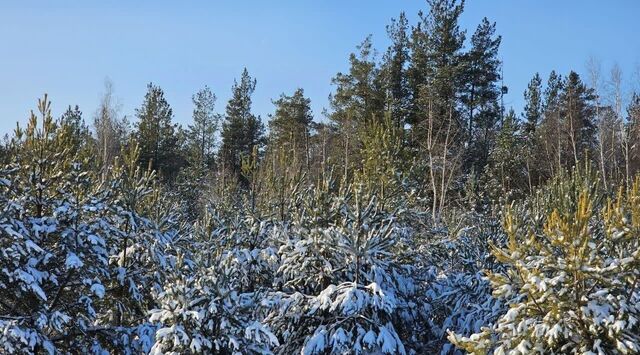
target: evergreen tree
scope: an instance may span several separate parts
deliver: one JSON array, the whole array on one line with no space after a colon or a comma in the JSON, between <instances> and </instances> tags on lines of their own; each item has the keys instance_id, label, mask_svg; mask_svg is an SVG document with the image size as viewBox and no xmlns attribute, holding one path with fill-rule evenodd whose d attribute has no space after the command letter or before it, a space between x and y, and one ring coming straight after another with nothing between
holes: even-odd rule
<instances>
[{"instance_id":1,"label":"evergreen tree","mask_svg":"<svg viewBox=\"0 0 640 355\"><path fill-rule=\"evenodd\" d=\"M205 86L202 90L198 91L192 98L194 106L193 115L193 124L188 126L187 137L187 144L189 152L189 160L190 164L200 167L207 168L211 168L214 161L215 136L218 126L219 116L214 112L216 97L209 87Z\"/></svg>"},{"instance_id":2,"label":"evergreen tree","mask_svg":"<svg viewBox=\"0 0 640 355\"><path fill-rule=\"evenodd\" d=\"M251 78L246 68L245 68L242 74L240 82L235 81L232 90L232 97L228 102L226 108L225 120L222 127L222 142L220 150L222 167L225 172L235 177L240 177L242 159L251 155L254 147L260 148L263 142L263 133L264 129L260 118L255 116L251 111L251 107L252 101L251 96L255 90L256 80Z\"/></svg>"},{"instance_id":3,"label":"evergreen tree","mask_svg":"<svg viewBox=\"0 0 640 355\"><path fill-rule=\"evenodd\" d=\"M309 142L310 128L313 118L313 116L310 105L311 101L305 97L303 89L297 89L293 95L289 96L282 94L278 100L273 101L276 110L269 123L271 138L271 144L273 149L282 149L297 165L304 164L308 169L310 162Z\"/></svg>"},{"instance_id":4,"label":"evergreen tree","mask_svg":"<svg viewBox=\"0 0 640 355\"><path fill-rule=\"evenodd\" d=\"M147 92L144 100L140 108L136 109L136 115L138 119L135 135L141 150L139 161L140 165L144 168L150 167L154 170L158 171L163 178L170 180L174 178L183 164L182 159L179 153L179 140L177 134L177 124L172 124L173 113L171 108L164 96L163 90L158 86L149 83L147 87Z\"/></svg>"},{"instance_id":5,"label":"evergreen tree","mask_svg":"<svg viewBox=\"0 0 640 355\"><path fill-rule=\"evenodd\" d=\"M421 20L417 25L411 28L411 33L409 41L409 61L407 71L407 82L409 93L409 109L407 121L411 126L411 130L415 133L420 122L423 118L426 111L420 100L421 92L425 91L427 83L427 74L428 62L427 55L428 35L424 27L424 24ZM421 19L424 16L422 12L418 12Z\"/></svg>"},{"instance_id":6,"label":"evergreen tree","mask_svg":"<svg viewBox=\"0 0 640 355\"><path fill-rule=\"evenodd\" d=\"M496 322L467 338L451 333L449 339L462 349L472 354L542 353L591 354L635 354L640 352L640 327L638 321L640 314L640 293L637 288L640 262L637 233L639 226L637 200L640 196L640 178L626 193L621 189L617 196L601 205L594 174L577 172L569 178L559 179L537 195L535 199L507 209L504 220L504 228L508 238L505 246L493 246L492 254L505 268L488 274L496 296L509 306Z\"/></svg>"},{"instance_id":7,"label":"evergreen tree","mask_svg":"<svg viewBox=\"0 0 640 355\"><path fill-rule=\"evenodd\" d=\"M525 102L524 115L525 124L524 129L525 133L530 134L534 133L542 118L542 81L540 76L537 72L529 83L527 88L524 93Z\"/></svg>"},{"instance_id":8,"label":"evergreen tree","mask_svg":"<svg viewBox=\"0 0 640 355\"><path fill-rule=\"evenodd\" d=\"M521 152L525 150L524 143L522 139L520 126L515 113L512 108L504 118L503 123L496 137L495 145L489 156L487 168L487 174L488 182L485 186L488 191L494 205L498 206L523 196L528 191L525 156L520 154L514 154L514 152Z\"/></svg>"},{"instance_id":9,"label":"evergreen tree","mask_svg":"<svg viewBox=\"0 0 640 355\"><path fill-rule=\"evenodd\" d=\"M408 21L403 11L397 19L392 19L391 24L386 27L387 34L391 42L383 58L383 62L380 71L381 79L385 95L385 111L391 112L391 116L393 121L398 128L404 129L404 125L407 121L407 117L409 106L409 91L407 73L407 66L409 62L409 46Z\"/></svg>"},{"instance_id":10,"label":"evergreen tree","mask_svg":"<svg viewBox=\"0 0 640 355\"><path fill-rule=\"evenodd\" d=\"M636 143L640 141L640 96L638 93L634 93L627 107L627 120L626 118L627 125L626 130L627 140L630 142L634 142L629 148L627 165L628 164L629 175L633 174L634 175L640 171L640 144Z\"/></svg>"},{"instance_id":11,"label":"evergreen tree","mask_svg":"<svg viewBox=\"0 0 640 355\"><path fill-rule=\"evenodd\" d=\"M61 126L69 126L73 131L79 135L87 132L88 130L85 124L80 110L78 105L75 105L73 108L69 105L67 109L61 116L59 120Z\"/></svg>"},{"instance_id":12,"label":"evergreen tree","mask_svg":"<svg viewBox=\"0 0 640 355\"><path fill-rule=\"evenodd\" d=\"M352 121L358 124L381 118L381 112L383 108L383 101L381 89L379 81L379 69L375 62L376 52L373 48L371 36L368 36L357 48L359 54L351 53L349 58L350 66L348 74L338 73L332 80L332 84L336 86L336 93L330 97L330 103L333 111L329 117L335 122L340 125L346 125Z\"/></svg>"},{"instance_id":13,"label":"evergreen tree","mask_svg":"<svg viewBox=\"0 0 640 355\"><path fill-rule=\"evenodd\" d=\"M561 123L560 96L563 89L563 81L562 76L558 75L555 71L552 71L549 76L544 93L543 110L543 116L539 131L540 147L538 150L542 152L543 156L542 162L545 164L545 176L548 178L559 172L563 169L562 159L563 145L563 141L561 131Z\"/></svg>"},{"instance_id":14,"label":"evergreen tree","mask_svg":"<svg viewBox=\"0 0 640 355\"><path fill-rule=\"evenodd\" d=\"M464 90L462 94L462 103L466 106L469 137L473 140L477 129L481 135L487 136L487 132L493 128L500 118L500 107L498 101L501 91L497 84L501 77L500 71L502 62L498 59L498 52L501 41L501 36L495 36L495 23L492 23L485 17L477 28L471 39L471 49L464 57L465 63Z\"/></svg>"},{"instance_id":15,"label":"evergreen tree","mask_svg":"<svg viewBox=\"0 0 640 355\"><path fill-rule=\"evenodd\" d=\"M467 167L481 171L486 163L496 129L501 117L501 108L499 102L502 90L498 85L500 78L501 62L498 58L498 52L501 41L501 36L495 36L495 23L490 23L486 17L482 21L471 38L471 50L464 55L464 85L461 100L466 109L468 126L467 133L470 148L467 155Z\"/></svg>"},{"instance_id":16,"label":"evergreen tree","mask_svg":"<svg viewBox=\"0 0 640 355\"><path fill-rule=\"evenodd\" d=\"M566 145L572 154L572 158L566 158L566 165L569 166L577 165L582 159L586 158L585 154L594 150L596 141L595 134L595 124L594 120L595 110L594 102L595 96L593 89L586 86L582 81L576 72L571 71L565 80L560 98L561 111L562 121L562 131L567 141Z\"/></svg>"},{"instance_id":17,"label":"evergreen tree","mask_svg":"<svg viewBox=\"0 0 640 355\"><path fill-rule=\"evenodd\" d=\"M413 106L421 107L414 114L418 117L416 124L418 129L424 131L424 121L429 112L439 120L438 128L447 125L446 121L452 119L457 121L460 117L457 108L458 95L461 89L461 82L464 66L462 51L465 38L465 31L461 30L458 22L464 8L464 1L450 0L429 0L430 10L428 15L420 14L420 25L414 29L412 55L411 79L412 95L415 102ZM464 127L456 127L457 130Z\"/></svg>"},{"instance_id":18,"label":"evergreen tree","mask_svg":"<svg viewBox=\"0 0 640 355\"><path fill-rule=\"evenodd\" d=\"M67 110L62 114L58 121L59 126L65 131L65 133L71 137L71 145L76 152L82 148L87 147L91 144L92 138L83 118L78 105L73 108L68 106Z\"/></svg>"},{"instance_id":19,"label":"evergreen tree","mask_svg":"<svg viewBox=\"0 0 640 355\"><path fill-rule=\"evenodd\" d=\"M420 22L412 31L412 58L408 73L412 99L410 142L424 170L420 183L424 184L421 189L430 190L432 207L432 217L436 220L448 202L447 196L452 185L459 182L462 158L465 150L464 140L465 126L461 120L459 105L459 96L462 88L461 83L464 66L462 50L466 33L461 29L458 22L465 3L452 0L435 0L429 2L431 7L428 15L420 14Z\"/></svg>"},{"instance_id":20,"label":"evergreen tree","mask_svg":"<svg viewBox=\"0 0 640 355\"><path fill-rule=\"evenodd\" d=\"M337 126L340 134L342 150L342 167L343 178L350 179L349 171L359 166L360 158L358 154L361 144L359 136L367 123L382 119L382 113L384 105L384 98L380 80L379 69L375 61L376 52L372 47L371 35L369 36L357 47L359 54L352 53L349 58L350 66L348 74L338 73L332 80L332 84L336 86L336 93L330 96L330 103L332 111L329 117Z\"/></svg>"},{"instance_id":21,"label":"evergreen tree","mask_svg":"<svg viewBox=\"0 0 640 355\"><path fill-rule=\"evenodd\" d=\"M126 169L116 164L108 176L100 177L90 166L91 155L73 149L74 139L66 120L55 123L51 115L50 104L46 95L38 104L39 115L32 113L26 129L18 128L12 144L16 148L11 164L0 168L0 281L0 351L8 353L40 354L75 353L145 353L149 351L155 326L146 321L147 310L154 307L157 294L161 292L164 277L169 270L176 271L176 255L181 246L173 237L177 234L171 218L160 217L165 209L152 185L153 173L142 173L136 163L138 150L134 145L125 156ZM149 206L142 214L141 204ZM153 211L153 219L148 218L148 211Z\"/></svg>"}]
</instances>

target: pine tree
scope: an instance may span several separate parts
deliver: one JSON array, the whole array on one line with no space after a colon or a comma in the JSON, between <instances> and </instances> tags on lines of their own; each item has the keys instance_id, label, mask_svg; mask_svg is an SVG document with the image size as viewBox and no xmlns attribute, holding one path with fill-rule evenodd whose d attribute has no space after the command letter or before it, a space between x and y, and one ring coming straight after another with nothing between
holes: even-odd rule
<instances>
[{"instance_id":1,"label":"pine tree","mask_svg":"<svg viewBox=\"0 0 640 355\"><path fill-rule=\"evenodd\" d=\"M471 38L471 50L464 55L464 71L463 76L464 86L461 100L466 109L468 126L467 131L468 140L470 144L466 166L476 170L482 170L484 166L491 147L492 136L496 133L497 124L501 119L501 111L499 100L502 91L498 84L501 77L501 62L498 58L498 52L501 41L501 36L495 36L495 23L490 23L486 17L482 21Z\"/></svg>"},{"instance_id":2,"label":"pine tree","mask_svg":"<svg viewBox=\"0 0 640 355\"><path fill-rule=\"evenodd\" d=\"M332 84L336 86L336 92L330 96L330 103L332 110L329 116L333 123L337 126L341 141L341 167L343 179L351 179L350 170L359 166L360 158L358 154L361 144L359 136L367 123L374 121L381 120L384 103L384 95L380 81L379 69L375 60L376 53L372 46L371 36L369 36L357 47L359 54L352 53L349 58L350 66L348 73L338 73L332 80Z\"/></svg>"},{"instance_id":3,"label":"pine tree","mask_svg":"<svg viewBox=\"0 0 640 355\"><path fill-rule=\"evenodd\" d=\"M232 90L232 97L228 102L226 108L225 120L222 126L222 142L220 150L221 163L224 171L234 177L239 178L241 171L241 164L243 157L247 157L251 155L254 147L260 148L263 142L263 133L264 129L260 118L255 116L251 111L251 106L252 102L251 98L256 86L256 80L251 78L246 68L245 68L242 74L240 82L235 81ZM240 181L246 182L242 178Z\"/></svg>"},{"instance_id":4,"label":"pine tree","mask_svg":"<svg viewBox=\"0 0 640 355\"><path fill-rule=\"evenodd\" d=\"M628 165L629 175L640 172L640 144L636 143L640 141L640 96L638 93L634 93L627 107L627 119L626 117L627 126L625 130L628 142L634 142L629 148L627 163Z\"/></svg>"},{"instance_id":5,"label":"pine tree","mask_svg":"<svg viewBox=\"0 0 640 355\"><path fill-rule=\"evenodd\" d=\"M278 248L282 264L277 274L283 282L282 291L272 294L266 322L283 340L279 349L281 353L328 354L351 352L356 354L375 353L406 354L411 333L402 333L401 314L407 314L407 300L411 297L413 280L405 274L401 258L396 258L395 249L403 245L393 212L385 212L380 201L375 197L364 197L361 190L344 191L340 196L326 196L319 190L320 194L314 196L313 202L304 207L291 229L284 229L276 235L282 246ZM325 224L329 224L322 228L311 227ZM308 196L310 191L300 191Z\"/></svg>"},{"instance_id":6,"label":"pine tree","mask_svg":"<svg viewBox=\"0 0 640 355\"><path fill-rule=\"evenodd\" d=\"M601 206L594 174L577 172L569 179L563 178L556 181L533 201L508 209L503 224L508 237L506 246L494 246L492 254L506 269L488 274L495 296L507 302L509 308L495 323L468 337L461 336L451 333L449 339L462 349L475 354L537 353L600 354L634 354L640 351L639 307L640 295L637 289L639 259L637 231L639 226L637 200L640 196L640 178L626 194L622 188L617 196Z\"/></svg>"},{"instance_id":7,"label":"pine tree","mask_svg":"<svg viewBox=\"0 0 640 355\"><path fill-rule=\"evenodd\" d=\"M418 117L417 128L424 130L424 120L429 110L442 122L439 127L443 126L449 118L457 120L459 115L457 108L457 98L461 88L461 82L464 66L462 51L465 38L465 31L461 30L458 22L464 8L464 1L450 0L429 0L430 10L428 15L420 14L420 25L414 29L414 42L412 54L416 59L412 59L412 83L414 106L421 107L416 113Z\"/></svg>"},{"instance_id":8,"label":"pine tree","mask_svg":"<svg viewBox=\"0 0 640 355\"><path fill-rule=\"evenodd\" d=\"M389 111L381 122L373 122L368 125L362 135L362 147L361 151L362 161L362 167L354 173L355 177L354 182L365 187L368 192L379 195L382 200L393 200L402 191L401 184L406 172L406 156L403 143L403 130L397 126Z\"/></svg>"},{"instance_id":9,"label":"pine tree","mask_svg":"<svg viewBox=\"0 0 640 355\"><path fill-rule=\"evenodd\" d=\"M375 61L376 52L373 48L371 36L369 36L357 47L358 53L351 53L349 58L350 66L348 73L338 73L332 80L332 84L336 86L336 92L330 98L330 103L333 111L329 117L339 125L346 125L352 121L358 124L381 118L381 112L383 108L383 100L379 80L379 69Z\"/></svg>"},{"instance_id":10,"label":"pine tree","mask_svg":"<svg viewBox=\"0 0 640 355\"><path fill-rule=\"evenodd\" d=\"M135 136L140 147L141 151L139 159L139 164L144 168L149 167L157 171L165 179L170 180L174 178L183 164L182 159L179 153L179 141L176 133L177 125L172 123L173 113L171 108L164 96L163 90L158 86L149 83L147 87L147 92L144 100L140 108L136 109L137 122Z\"/></svg>"},{"instance_id":11,"label":"pine tree","mask_svg":"<svg viewBox=\"0 0 640 355\"><path fill-rule=\"evenodd\" d=\"M515 113L512 108L505 117L502 125L496 137L495 145L490 154L488 159L487 172L488 183L485 185L495 206L507 203L515 199L522 197L528 190L528 183L526 175L526 167L525 156L513 153L525 151L524 142L522 139L520 126Z\"/></svg>"},{"instance_id":12,"label":"pine tree","mask_svg":"<svg viewBox=\"0 0 640 355\"><path fill-rule=\"evenodd\" d=\"M552 71L549 76L544 93L543 110L543 116L539 131L540 147L538 150L542 152L544 159L540 160L545 163L545 176L548 178L560 172L563 168L563 164L562 153L564 149L563 136L560 132L562 124L560 105L560 96L563 89L563 81L562 76L558 75L555 71Z\"/></svg>"},{"instance_id":13,"label":"pine tree","mask_svg":"<svg viewBox=\"0 0 640 355\"><path fill-rule=\"evenodd\" d=\"M66 132L64 133L70 136L72 148L76 153L81 149L90 147L92 140L89 130L85 123L78 105L73 108L69 105L67 109L58 120L58 125Z\"/></svg>"},{"instance_id":14,"label":"pine tree","mask_svg":"<svg viewBox=\"0 0 640 355\"><path fill-rule=\"evenodd\" d=\"M458 181L464 149L465 128L461 121L459 106L459 95L461 91L461 80L464 67L462 52L465 36L465 32L460 29L458 21L465 4L454 0L435 0L429 2L431 8L427 15L420 13L420 23L413 28L411 49L411 61L408 73L411 92L411 114L410 143L418 160L424 169L421 189L430 191L432 207L432 218L437 218L446 205L448 193L453 182Z\"/></svg>"},{"instance_id":15,"label":"pine tree","mask_svg":"<svg viewBox=\"0 0 640 355\"><path fill-rule=\"evenodd\" d=\"M580 161L587 157L588 152L594 150L596 141L594 117L595 113L594 101L595 97L593 89L586 86L582 81L577 73L571 71L565 80L560 98L562 122L562 129L573 159L567 158L566 163L567 166L578 165Z\"/></svg>"},{"instance_id":16,"label":"pine tree","mask_svg":"<svg viewBox=\"0 0 640 355\"><path fill-rule=\"evenodd\" d=\"M529 188L529 192L532 192L534 185L538 185L544 174L546 156L542 142L542 135L544 128L540 131L539 127L543 120L543 111L542 80L540 76L537 72L529 83L527 88L524 93L525 104L524 111L522 115L524 122L522 128L523 149L522 154L524 156L526 176Z\"/></svg>"},{"instance_id":17,"label":"pine tree","mask_svg":"<svg viewBox=\"0 0 640 355\"><path fill-rule=\"evenodd\" d=\"M525 102L524 113L524 117L525 123L524 132L529 135L533 134L540 123L542 118L542 81L540 76L537 72L529 83L527 88L524 93Z\"/></svg>"},{"instance_id":18,"label":"pine tree","mask_svg":"<svg viewBox=\"0 0 640 355\"><path fill-rule=\"evenodd\" d=\"M125 157L128 169L121 169L117 163L108 176L100 177L90 164L91 156L73 148L74 137L66 119L54 123L47 95L38 104L39 115L32 113L26 129L18 128L12 144L16 150L11 164L0 168L0 249L3 256L0 261L0 349L9 353L148 353L154 326L146 321L147 310L152 308L166 273L175 268L180 242L172 240L177 230L169 218L156 218L164 208L159 202L157 191L150 184L153 173L141 174L137 163L137 147L130 149ZM154 219L146 218L139 206L147 201L153 212ZM135 177L130 175L131 168L139 172Z\"/></svg>"},{"instance_id":19,"label":"pine tree","mask_svg":"<svg viewBox=\"0 0 640 355\"><path fill-rule=\"evenodd\" d=\"M409 46L408 21L403 11L397 19L392 19L391 24L387 26L386 30L391 43L384 55L380 71L381 80L385 96L385 111L390 112L395 125L400 129L404 129L404 125L407 121L408 117L409 103L409 92L407 72L407 68L409 61Z\"/></svg>"},{"instance_id":20,"label":"pine tree","mask_svg":"<svg viewBox=\"0 0 640 355\"><path fill-rule=\"evenodd\" d=\"M214 112L216 97L209 87L205 86L202 90L198 91L192 98L194 106L193 115L193 124L188 126L187 137L187 144L189 152L189 162L193 165L210 169L214 162L215 135L218 127L219 116Z\"/></svg>"},{"instance_id":21,"label":"pine tree","mask_svg":"<svg viewBox=\"0 0 640 355\"><path fill-rule=\"evenodd\" d=\"M297 89L293 95L289 96L282 94L278 100L273 101L276 110L269 123L271 138L271 149L283 149L285 153L299 166L303 165L309 168L309 144L310 126L313 119L313 115L310 105L311 100L305 97L303 89Z\"/></svg>"},{"instance_id":22,"label":"pine tree","mask_svg":"<svg viewBox=\"0 0 640 355\"><path fill-rule=\"evenodd\" d=\"M469 134L472 138L478 130L486 136L486 132L494 127L500 117L500 108L498 102L501 92L497 84L501 77L500 71L501 63L498 58L498 52L501 41L501 36L495 36L495 23L492 23L485 17L477 28L471 39L471 50L464 55L465 66L464 81L465 87L462 98L462 102L466 106L468 129Z\"/></svg>"}]
</instances>

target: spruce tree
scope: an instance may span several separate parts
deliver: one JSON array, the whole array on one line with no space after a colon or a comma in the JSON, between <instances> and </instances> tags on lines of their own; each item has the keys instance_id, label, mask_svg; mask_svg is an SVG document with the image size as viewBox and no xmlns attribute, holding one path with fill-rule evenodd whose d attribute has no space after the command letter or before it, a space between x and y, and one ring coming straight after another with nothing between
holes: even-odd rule
<instances>
[{"instance_id":1,"label":"spruce tree","mask_svg":"<svg viewBox=\"0 0 640 355\"><path fill-rule=\"evenodd\" d=\"M170 180L177 174L178 170L183 164L179 152L179 141L176 133L177 125L172 123L173 113L171 108L164 96L163 90L158 86L149 83L147 87L148 91L140 108L136 110L136 115L139 121L137 122L135 135L141 150L139 160L139 164L144 168L150 167L159 172L163 178Z\"/></svg>"}]
</instances>

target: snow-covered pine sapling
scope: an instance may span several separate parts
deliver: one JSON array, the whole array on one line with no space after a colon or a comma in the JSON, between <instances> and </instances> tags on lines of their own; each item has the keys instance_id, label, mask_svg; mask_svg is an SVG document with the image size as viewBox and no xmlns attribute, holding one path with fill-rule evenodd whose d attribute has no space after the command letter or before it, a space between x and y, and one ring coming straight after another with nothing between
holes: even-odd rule
<instances>
[{"instance_id":1,"label":"snow-covered pine sapling","mask_svg":"<svg viewBox=\"0 0 640 355\"><path fill-rule=\"evenodd\" d=\"M601 209L593 204L597 199L593 189L588 186L573 185L577 190L554 196L556 208L547 216L542 229L519 219L516 213L508 210L504 223L508 238L507 247L494 249L493 253L499 262L507 266L506 272L489 273L495 296L505 300L510 308L496 322L479 333L466 337L450 333L449 339L460 348L475 354L492 353L496 354L515 353L634 354L640 352L640 296L637 285L640 263L639 233L640 229L640 211L638 204L640 197L640 179L628 191L620 190L618 196ZM526 211L520 211L522 216L530 218Z\"/></svg>"},{"instance_id":2,"label":"snow-covered pine sapling","mask_svg":"<svg viewBox=\"0 0 640 355\"><path fill-rule=\"evenodd\" d=\"M334 198L330 210L339 214L329 219L329 226L317 230L314 224L328 219L314 217L307 220L308 225L295 225L288 230L289 240L280 250L284 262L278 273L285 282L282 292L278 292L267 302L272 310L265 320L280 336L283 344L277 349L280 354L299 352L303 354L337 354L347 352L362 354L374 352L389 353L406 353L405 345L394 324L398 319L399 309L408 303L404 292L411 280L404 277L402 267L395 258L395 250L398 233L394 214L383 211L375 196L365 199L366 204L361 203L363 196L359 190L351 194L347 193Z\"/></svg>"},{"instance_id":3,"label":"snow-covered pine sapling","mask_svg":"<svg viewBox=\"0 0 640 355\"><path fill-rule=\"evenodd\" d=\"M38 118L33 112L25 131L18 129L13 143L16 151L14 163L3 169L0 191L0 242L1 248L0 271L0 347L10 352L42 352L53 353L57 350L73 349L81 352L97 345L95 335L102 333L107 337L112 334L111 329L96 324L98 310L96 305L105 295L104 279L107 274L107 253L103 237L110 229L101 222L100 216L106 209L101 196L95 190L91 174L87 172L87 161L80 159L66 132L65 122L56 122L51 118L50 104L46 96L38 104L42 126L38 126Z\"/></svg>"}]
</instances>

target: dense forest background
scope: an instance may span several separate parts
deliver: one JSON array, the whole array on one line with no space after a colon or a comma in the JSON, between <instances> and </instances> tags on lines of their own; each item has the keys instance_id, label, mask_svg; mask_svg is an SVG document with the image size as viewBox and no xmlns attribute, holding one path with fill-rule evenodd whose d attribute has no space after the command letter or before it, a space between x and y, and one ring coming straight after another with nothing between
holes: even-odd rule
<instances>
[{"instance_id":1,"label":"dense forest background","mask_svg":"<svg viewBox=\"0 0 640 355\"><path fill-rule=\"evenodd\" d=\"M43 95L25 128L19 126L0 145L0 348L9 353L276 353L280 354L387 353L568 353L595 354L640 352L640 178L640 95L623 91L621 70L615 66L606 75L592 59L587 79L574 72L533 76L524 94L524 112L505 109L502 97L509 89L503 85L496 24L486 18L470 33L457 24L465 3L453 0L431 0L417 23L409 24L403 13L386 26L391 46L379 52L368 36L349 57L349 70L331 78L335 89L323 119L318 121L302 88L273 100L274 111L266 121L252 113L252 96L257 84L246 68L231 89L233 94L221 113L211 88L205 87L193 95L193 122L185 127L176 124L162 88L151 83L132 121L120 114L109 82L93 118L72 106L60 117L52 117L49 97Z\"/></svg>"}]
</instances>

